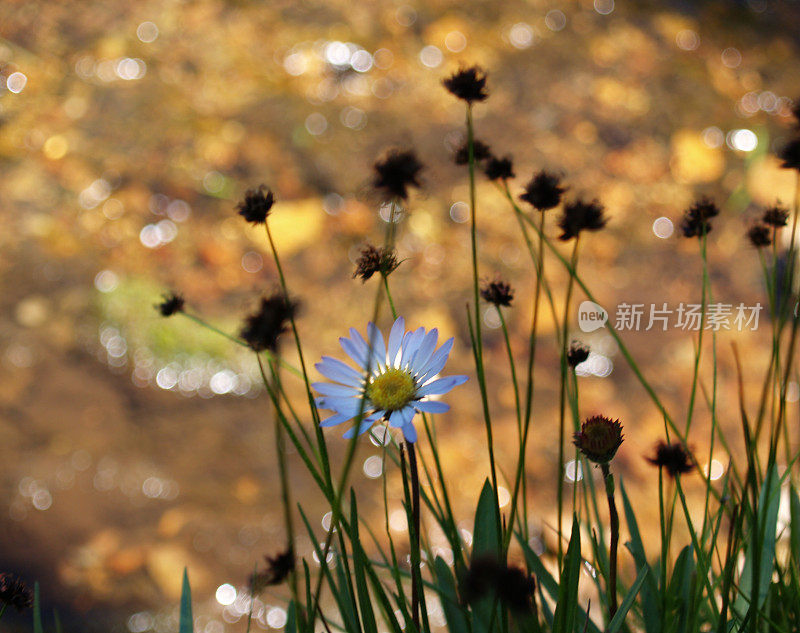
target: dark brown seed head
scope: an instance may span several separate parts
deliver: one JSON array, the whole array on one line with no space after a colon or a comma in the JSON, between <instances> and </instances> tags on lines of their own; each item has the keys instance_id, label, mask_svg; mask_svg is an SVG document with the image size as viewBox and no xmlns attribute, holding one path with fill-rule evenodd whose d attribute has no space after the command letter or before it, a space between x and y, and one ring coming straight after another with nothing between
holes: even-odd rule
<instances>
[{"instance_id":1,"label":"dark brown seed head","mask_svg":"<svg viewBox=\"0 0 800 633\"><path fill-rule=\"evenodd\" d=\"M566 204L558 221L558 225L562 232L558 239L565 241L577 236L584 230L590 230L595 231L603 228L608 221L604 215L604 207L597 199L590 202L585 202L582 199Z\"/></svg>"},{"instance_id":2,"label":"dark brown seed head","mask_svg":"<svg viewBox=\"0 0 800 633\"><path fill-rule=\"evenodd\" d=\"M491 157L491 151L489 146L481 141L477 139L473 141L473 157L475 163L479 163ZM456 150L454 156L454 162L458 165L465 165L469 163L469 153L468 140L465 140Z\"/></svg>"},{"instance_id":3,"label":"dark brown seed head","mask_svg":"<svg viewBox=\"0 0 800 633\"><path fill-rule=\"evenodd\" d=\"M486 176L491 180L507 180L515 177L513 169L513 163L511 157L507 156L503 158L499 158L492 156L486 162L484 169Z\"/></svg>"},{"instance_id":4,"label":"dark brown seed head","mask_svg":"<svg viewBox=\"0 0 800 633\"><path fill-rule=\"evenodd\" d=\"M622 427L619 421L600 415L596 415L585 420L582 424L581 431L574 434L573 442L586 458L593 462L600 464L609 462L614 456L623 440Z\"/></svg>"},{"instance_id":5,"label":"dark brown seed head","mask_svg":"<svg viewBox=\"0 0 800 633\"><path fill-rule=\"evenodd\" d=\"M480 295L484 300L497 306L510 306L513 299L514 294L513 290L509 284L499 279L492 281L485 281L480 290Z\"/></svg>"},{"instance_id":6,"label":"dark brown seed head","mask_svg":"<svg viewBox=\"0 0 800 633\"><path fill-rule=\"evenodd\" d=\"M772 241L772 231L768 226L761 224L755 224L748 230L747 235L752 245L757 248L765 247L771 245Z\"/></svg>"},{"instance_id":7,"label":"dark brown seed head","mask_svg":"<svg viewBox=\"0 0 800 633\"><path fill-rule=\"evenodd\" d=\"M388 199L400 199L404 200L408 198L408 187L413 186L418 188L422 185L419 181L419 173L424 168L413 150L407 150L391 149L381 158L375 162L374 167L375 175L373 181L374 188L380 192Z\"/></svg>"},{"instance_id":8,"label":"dark brown seed head","mask_svg":"<svg viewBox=\"0 0 800 633\"><path fill-rule=\"evenodd\" d=\"M570 367L574 368L579 364L586 361L588 359L590 352L590 348L574 339L571 343L567 353L567 361Z\"/></svg>"},{"instance_id":9,"label":"dark brown seed head","mask_svg":"<svg viewBox=\"0 0 800 633\"><path fill-rule=\"evenodd\" d=\"M297 312L298 304L292 300L287 300L281 291L277 291L270 296L262 298L260 307L258 311L246 318L245 323L241 332L241 336L250 346L254 350L258 352L264 350L277 351L278 341L279 336L288 330L290 321Z\"/></svg>"},{"instance_id":10,"label":"dark brown seed head","mask_svg":"<svg viewBox=\"0 0 800 633\"><path fill-rule=\"evenodd\" d=\"M777 155L782 161L781 167L789 169L793 169L800 170L800 138L795 138L787 143L778 151Z\"/></svg>"},{"instance_id":11,"label":"dark brown seed head","mask_svg":"<svg viewBox=\"0 0 800 633\"><path fill-rule=\"evenodd\" d=\"M650 463L654 465L665 469L668 475L674 477L679 474L685 474L691 472L693 469L692 457L685 447L679 441L668 445L664 440L657 443L654 456L644 458Z\"/></svg>"},{"instance_id":12,"label":"dark brown seed head","mask_svg":"<svg viewBox=\"0 0 800 633\"><path fill-rule=\"evenodd\" d=\"M536 587L535 579L519 567L507 565L490 556L480 556L473 560L461 583L461 592L463 600L468 604L476 602L486 597L496 598L510 610L518 614L529 613L533 607L533 597Z\"/></svg>"},{"instance_id":13,"label":"dark brown seed head","mask_svg":"<svg viewBox=\"0 0 800 633\"><path fill-rule=\"evenodd\" d=\"M17 611L21 612L29 608L33 605L33 594L29 587L18 577L10 573L0 573L0 603L13 606Z\"/></svg>"},{"instance_id":14,"label":"dark brown seed head","mask_svg":"<svg viewBox=\"0 0 800 633\"><path fill-rule=\"evenodd\" d=\"M251 595L256 596L260 594L269 586L281 584L295 568L295 558L293 550L290 548L273 557L265 556L266 568L251 575L249 584L251 589Z\"/></svg>"},{"instance_id":15,"label":"dark brown seed head","mask_svg":"<svg viewBox=\"0 0 800 633\"><path fill-rule=\"evenodd\" d=\"M362 250L356 263L356 269L353 275L354 278L360 277L363 283L370 278L376 273L380 273L383 277L387 276L396 269L399 265L395 250L391 248L378 248L368 243Z\"/></svg>"},{"instance_id":16,"label":"dark brown seed head","mask_svg":"<svg viewBox=\"0 0 800 633\"><path fill-rule=\"evenodd\" d=\"M707 197L702 197L696 201L685 211L683 219L681 223L681 230L684 236L688 238L695 237L701 238L711 230L710 219L717 216L720 212L720 210L712 199Z\"/></svg>"},{"instance_id":17,"label":"dark brown seed head","mask_svg":"<svg viewBox=\"0 0 800 633\"><path fill-rule=\"evenodd\" d=\"M565 190L561 185L561 181L559 177L546 171L541 171L535 175L527 185L524 193L519 197L530 204L536 209L542 211L557 207Z\"/></svg>"},{"instance_id":18,"label":"dark brown seed head","mask_svg":"<svg viewBox=\"0 0 800 633\"><path fill-rule=\"evenodd\" d=\"M789 214L789 210L779 204L777 204L764 210L762 218L763 223L776 228L780 228L787 225Z\"/></svg>"},{"instance_id":19,"label":"dark brown seed head","mask_svg":"<svg viewBox=\"0 0 800 633\"><path fill-rule=\"evenodd\" d=\"M262 184L256 189L251 189L246 192L244 198L237 206L238 212L247 221L256 224L261 224L265 223L268 216L275 201L272 191Z\"/></svg>"},{"instance_id":20,"label":"dark brown seed head","mask_svg":"<svg viewBox=\"0 0 800 633\"><path fill-rule=\"evenodd\" d=\"M163 317L168 317L184 310L184 298L178 294L174 293L169 295L163 295L163 301L160 303L154 306L160 313Z\"/></svg>"},{"instance_id":21,"label":"dark brown seed head","mask_svg":"<svg viewBox=\"0 0 800 633\"><path fill-rule=\"evenodd\" d=\"M486 85L487 76L484 70L478 66L474 66L467 68L463 68L456 72L448 78L444 79L442 83L447 90L456 97L465 101L469 104L486 100L488 96Z\"/></svg>"}]
</instances>

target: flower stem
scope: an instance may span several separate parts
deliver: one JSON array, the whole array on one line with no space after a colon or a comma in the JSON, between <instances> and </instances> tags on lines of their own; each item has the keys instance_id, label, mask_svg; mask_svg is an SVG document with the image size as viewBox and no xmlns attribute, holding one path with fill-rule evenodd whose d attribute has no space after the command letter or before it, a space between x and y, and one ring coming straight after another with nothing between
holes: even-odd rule
<instances>
[{"instance_id":1,"label":"flower stem","mask_svg":"<svg viewBox=\"0 0 800 633\"><path fill-rule=\"evenodd\" d=\"M565 439L565 422L568 372L567 365L567 343L569 323L569 312L571 298L577 273L577 264L579 240L579 236L575 239L570 262L570 276L567 287L562 323L562 329L560 339L560 366L561 370L559 408L559 451L557 481L558 548L558 557L559 571L563 562L563 538L562 526L563 504L564 473L565 459L564 445Z\"/></svg>"},{"instance_id":2,"label":"flower stem","mask_svg":"<svg viewBox=\"0 0 800 633\"><path fill-rule=\"evenodd\" d=\"M411 533L412 582L412 617L416 629L420 631L420 621L419 610L420 592L423 591L420 564L420 491L417 460L414 442L405 441L409 459L412 497L412 511L413 523Z\"/></svg>"},{"instance_id":3,"label":"flower stem","mask_svg":"<svg viewBox=\"0 0 800 633\"><path fill-rule=\"evenodd\" d=\"M610 569L609 573L608 590L609 614L611 620L617 612L617 555L619 536L619 518L616 506L614 492L614 483L608 463L602 463L601 470L604 477L607 497L609 506L609 515L611 535L609 554L609 561Z\"/></svg>"},{"instance_id":4,"label":"flower stem","mask_svg":"<svg viewBox=\"0 0 800 633\"><path fill-rule=\"evenodd\" d=\"M274 403L276 411L275 428L275 448L277 456L279 471L279 478L287 544L287 551L295 552L294 541L294 533L291 496L288 479L288 468L286 460L286 450L282 424L277 418L282 414L279 410L279 402L276 397ZM292 594L295 604L299 605L299 598L296 573L294 569L290 575L290 583ZM274 364L270 362L270 370L273 386L272 391L278 393L280 386L280 380ZM260 355L256 352L256 357L262 377L266 385L268 381Z\"/></svg>"}]
</instances>

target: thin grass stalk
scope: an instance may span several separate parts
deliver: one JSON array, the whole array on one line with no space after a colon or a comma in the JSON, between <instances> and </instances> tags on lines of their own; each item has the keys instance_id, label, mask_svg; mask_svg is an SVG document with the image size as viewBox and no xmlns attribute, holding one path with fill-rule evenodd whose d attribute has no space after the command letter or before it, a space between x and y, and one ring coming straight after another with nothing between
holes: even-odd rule
<instances>
[{"instance_id":1,"label":"thin grass stalk","mask_svg":"<svg viewBox=\"0 0 800 633\"><path fill-rule=\"evenodd\" d=\"M281 423L277 418L274 425L275 429L275 447L278 461L279 479L284 522L288 550L293 553L295 552L291 496L288 480L288 469L286 461L285 445ZM294 603L300 606L298 589L296 568L293 568L290 574L290 587ZM268 381L260 355L255 353L261 375L266 388ZM273 386L270 390L271 394L277 392L278 379L272 363L270 364ZM276 411L276 418L283 414L277 410L281 407L276 397L273 401Z\"/></svg>"},{"instance_id":2,"label":"thin grass stalk","mask_svg":"<svg viewBox=\"0 0 800 633\"><path fill-rule=\"evenodd\" d=\"M475 186L474 128L471 104L467 102L466 111L466 120L468 148L468 160L470 203L470 231L473 286L474 316L474 327L470 325L472 344L478 382L480 388L487 439L487 448L489 457L491 480L494 493L495 518L498 526L501 526L497 473L494 453L493 436L483 362L483 355L481 325L477 241L477 204ZM502 536L497 546L502 548Z\"/></svg>"},{"instance_id":3,"label":"thin grass stalk","mask_svg":"<svg viewBox=\"0 0 800 633\"><path fill-rule=\"evenodd\" d=\"M701 308L701 313L697 344L693 367L693 374L692 383L687 411L687 415L686 424L683 436L688 437L692 421L699 377L699 369L702 352L703 336L707 306L709 277L708 275L707 252L707 232L704 228L700 241L700 251L702 263Z\"/></svg>"},{"instance_id":4,"label":"thin grass stalk","mask_svg":"<svg viewBox=\"0 0 800 633\"><path fill-rule=\"evenodd\" d=\"M417 630L420 626L420 594L423 590L421 586L420 551L420 491L418 469L415 446L413 442L404 442L408 453L411 484L412 521L411 538L412 584L412 618Z\"/></svg>"},{"instance_id":5,"label":"thin grass stalk","mask_svg":"<svg viewBox=\"0 0 800 633\"><path fill-rule=\"evenodd\" d=\"M342 519L342 502L345 492L349 474L355 459L358 439L358 432L348 442L345 460L333 498L331 526L325 541L321 565L327 565L327 556L331 546L333 535L337 530ZM397 211L397 201L392 200L389 222L387 226L384 244L385 249L392 247L394 242L395 228L395 219ZM324 437L320 428L318 413L313 398L310 394L310 385L303 363L304 376L310 398L310 405L313 411L315 429L318 436L323 436L324 447ZM377 324L380 308L383 286L379 285L376 292L373 307L372 322ZM354 424L352 428L357 429L363 418L366 400L363 396L360 401L359 413L354 419ZM318 578L314 593L315 603L319 603L324 575L321 574ZM364 375L369 376L371 370L372 356L370 353ZM368 333L368 345L371 349L373 343ZM355 600L355 595L351 594L352 599ZM330 468L327 474L330 478ZM333 490L332 480L330 486Z\"/></svg>"},{"instance_id":6,"label":"thin grass stalk","mask_svg":"<svg viewBox=\"0 0 800 633\"><path fill-rule=\"evenodd\" d=\"M570 262L570 277L568 281L563 314L560 345L560 385L559 408L559 450L557 478L558 553L558 568L561 572L563 560L563 528L562 524L565 453L564 454L567 375L567 344L570 304L576 273L580 236L576 236L572 251Z\"/></svg>"}]
</instances>

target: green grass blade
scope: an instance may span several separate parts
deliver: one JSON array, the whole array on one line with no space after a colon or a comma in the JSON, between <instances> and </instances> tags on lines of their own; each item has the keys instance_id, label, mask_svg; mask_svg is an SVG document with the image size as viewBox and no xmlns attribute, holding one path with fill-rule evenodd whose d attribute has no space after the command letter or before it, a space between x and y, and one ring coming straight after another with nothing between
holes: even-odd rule
<instances>
[{"instance_id":1,"label":"green grass blade","mask_svg":"<svg viewBox=\"0 0 800 633\"><path fill-rule=\"evenodd\" d=\"M748 546L739 585L740 594L736 601L736 609L743 614L750 608L760 610L763 606L768 593L775 561L776 534L778 513L780 502L780 485L777 473L777 467L774 463L768 471L759 493L758 506L758 539L754 534ZM754 577L753 570L758 552L758 595L754 595L753 581Z\"/></svg>"},{"instance_id":2,"label":"green grass blade","mask_svg":"<svg viewBox=\"0 0 800 633\"><path fill-rule=\"evenodd\" d=\"M638 568L651 570L645 577L645 583L641 590L642 596L642 615L646 633L661 633L662 627L661 603L658 597L658 589L655 576L649 566L635 515L623 483L620 477L620 488L627 525L631 540L625 545L631 553Z\"/></svg>"},{"instance_id":3,"label":"green grass blade","mask_svg":"<svg viewBox=\"0 0 800 633\"><path fill-rule=\"evenodd\" d=\"M54 618L55 632L58 633L62 633L62 627L58 613L58 611L54 609L53 614Z\"/></svg>"},{"instance_id":4,"label":"green grass blade","mask_svg":"<svg viewBox=\"0 0 800 633\"><path fill-rule=\"evenodd\" d=\"M434 563L434 572L439 596L447 624L447 630L451 633L470 633L469 621L459 601L456 590L455 580L449 567L441 557L437 557Z\"/></svg>"},{"instance_id":5,"label":"green grass blade","mask_svg":"<svg viewBox=\"0 0 800 633\"><path fill-rule=\"evenodd\" d=\"M581 551L579 525L576 515L573 515L573 522L571 535L559 583L558 598L555 611L553 627L553 633L573 633L578 609L578 588L580 576L581 556Z\"/></svg>"},{"instance_id":6,"label":"green grass blade","mask_svg":"<svg viewBox=\"0 0 800 633\"><path fill-rule=\"evenodd\" d=\"M500 537L500 527L497 523L496 514L496 502L493 488L488 478L487 478L482 489L476 511L473 534L473 547L472 556L488 555L499 556L498 546Z\"/></svg>"},{"instance_id":7,"label":"green grass blade","mask_svg":"<svg viewBox=\"0 0 800 633\"><path fill-rule=\"evenodd\" d=\"M191 590L187 570L185 567L183 577L181 598L180 603L179 626L179 633L193 633L193 621L191 597Z\"/></svg>"},{"instance_id":8,"label":"green grass blade","mask_svg":"<svg viewBox=\"0 0 800 633\"><path fill-rule=\"evenodd\" d=\"M791 553L796 569L800 571L800 498L793 483L790 488L790 544Z\"/></svg>"},{"instance_id":9,"label":"green grass blade","mask_svg":"<svg viewBox=\"0 0 800 633\"><path fill-rule=\"evenodd\" d=\"M361 548L358 530L358 515L355 491L351 487L351 507L350 538L353 554L353 568L363 625L365 633L377 633L377 626L374 612L372 608L370 596L366 581L364 568L368 563L366 556Z\"/></svg>"},{"instance_id":10,"label":"green grass blade","mask_svg":"<svg viewBox=\"0 0 800 633\"><path fill-rule=\"evenodd\" d=\"M529 570L535 575L539 589L543 611L549 628L552 629L552 613L546 603L544 591L554 600L558 600L559 586L558 582L548 570L542 562L540 558L530 547L528 543L517 534L518 541L524 553ZM578 606L578 618L580 622L587 623L586 612L582 607ZM601 633L600 629L590 620L588 620L588 626L586 630L591 633Z\"/></svg>"},{"instance_id":11,"label":"green grass blade","mask_svg":"<svg viewBox=\"0 0 800 633\"><path fill-rule=\"evenodd\" d=\"M634 582L621 604L615 615L609 623L606 633L617 633L623 625L625 618L645 580L648 575L649 570L649 566L645 566L640 569Z\"/></svg>"},{"instance_id":12,"label":"green grass blade","mask_svg":"<svg viewBox=\"0 0 800 633\"><path fill-rule=\"evenodd\" d=\"M40 593L39 584L37 581L34 586L33 622L33 633L43 633L40 602Z\"/></svg>"}]
</instances>

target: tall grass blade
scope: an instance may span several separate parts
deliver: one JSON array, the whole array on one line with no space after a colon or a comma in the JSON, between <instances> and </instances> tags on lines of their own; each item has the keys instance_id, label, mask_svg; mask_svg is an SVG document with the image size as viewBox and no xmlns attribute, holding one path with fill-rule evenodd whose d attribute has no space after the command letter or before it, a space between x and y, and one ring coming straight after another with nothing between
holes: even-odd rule
<instances>
[{"instance_id":1,"label":"tall grass blade","mask_svg":"<svg viewBox=\"0 0 800 633\"><path fill-rule=\"evenodd\" d=\"M181 599L180 602L179 627L179 633L193 633L193 621L191 595L191 590L186 567L183 575Z\"/></svg>"},{"instance_id":2,"label":"tall grass blade","mask_svg":"<svg viewBox=\"0 0 800 633\"><path fill-rule=\"evenodd\" d=\"M576 515L573 515L573 522L571 535L559 583L558 596L554 618L553 633L573 633L575 626L578 609L578 588L580 576L581 556L581 550L579 524Z\"/></svg>"}]
</instances>

